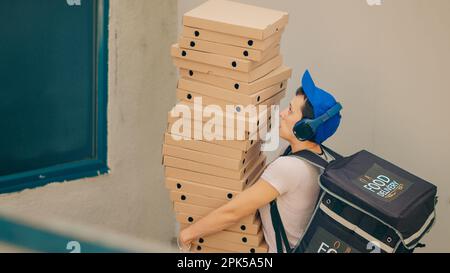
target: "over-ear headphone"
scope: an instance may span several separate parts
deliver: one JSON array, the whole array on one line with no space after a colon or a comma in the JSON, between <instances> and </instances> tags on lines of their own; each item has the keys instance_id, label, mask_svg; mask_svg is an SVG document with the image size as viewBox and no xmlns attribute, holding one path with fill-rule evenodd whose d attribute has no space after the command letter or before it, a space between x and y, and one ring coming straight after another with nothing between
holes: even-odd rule
<instances>
[{"instance_id":1,"label":"over-ear headphone","mask_svg":"<svg viewBox=\"0 0 450 273\"><path fill-rule=\"evenodd\" d=\"M324 114L317 118L313 119L309 119L305 118L300 121L294 126L293 131L294 135L301 141L311 140L315 137L318 127L323 124L327 121L340 113L343 108L340 103L336 103L335 105Z\"/></svg>"}]
</instances>

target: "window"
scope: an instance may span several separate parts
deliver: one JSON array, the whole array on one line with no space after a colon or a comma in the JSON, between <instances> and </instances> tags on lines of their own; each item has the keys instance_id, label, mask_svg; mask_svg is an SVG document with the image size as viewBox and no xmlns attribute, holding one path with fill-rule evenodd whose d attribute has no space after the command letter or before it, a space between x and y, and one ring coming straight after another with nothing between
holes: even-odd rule
<instances>
[{"instance_id":1,"label":"window","mask_svg":"<svg viewBox=\"0 0 450 273\"><path fill-rule=\"evenodd\" d=\"M42 0L38 1L22 0L1 0L0 5L0 188L0 193L11 192L43 185L50 182L71 180L104 174L108 171L107 162L107 126L106 122L107 108L107 65L108 55L107 48L108 0Z\"/></svg>"}]
</instances>

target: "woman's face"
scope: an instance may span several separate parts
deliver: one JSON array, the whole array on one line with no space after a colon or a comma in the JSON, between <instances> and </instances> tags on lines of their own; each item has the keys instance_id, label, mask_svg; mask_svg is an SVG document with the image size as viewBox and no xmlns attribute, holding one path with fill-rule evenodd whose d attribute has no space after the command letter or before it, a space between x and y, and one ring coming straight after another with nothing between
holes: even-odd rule
<instances>
[{"instance_id":1,"label":"woman's face","mask_svg":"<svg viewBox=\"0 0 450 273\"><path fill-rule=\"evenodd\" d=\"M288 108L284 109L280 114L280 137L285 140L290 141L296 139L296 138L293 132L293 129L297 122L298 122L303 118L301 110L304 106L306 102L305 95L296 95L291 101Z\"/></svg>"}]
</instances>

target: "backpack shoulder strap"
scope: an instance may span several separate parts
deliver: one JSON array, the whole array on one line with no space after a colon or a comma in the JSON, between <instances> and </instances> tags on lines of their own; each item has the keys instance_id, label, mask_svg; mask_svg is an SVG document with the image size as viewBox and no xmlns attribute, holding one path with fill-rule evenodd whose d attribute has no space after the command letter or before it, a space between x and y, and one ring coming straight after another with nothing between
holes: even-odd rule
<instances>
[{"instance_id":1,"label":"backpack shoulder strap","mask_svg":"<svg viewBox=\"0 0 450 273\"><path fill-rule=\"evenodd\" d=\"M279 213L276 200L271 202L270 209L272 221L276 239L277 249L278 253L283 253L283 244L288 254L293 251L289 244L284 226L283 225L281 217ZM282 156L294 156L306 161L311 164L318 167L323 170L327 167L330 162L327 161L320 156L308 150L304 150L294 153L293 154L290 145L283 154ZM342 156L330 149L324 146L321 147L335 159L332 161L343 158Z\"/></svg>"},{"instance_id":2,"label":"backpack shoulder strap","mask_svg":"<svg viewBox=\"0 0 450 273\"><path fill-rule=\"evenodd\" d=\"M334 157L335 160L343 159L344 157L338 153L327 147L323 145L322 144L322 148L327 152L333 157Z\"/></svg>"},{"instance_id":3,"label":"backpack shoulder strap","mask_svg":"<svg viewBox=\"0 0 450 273\"><path fill-rule=\"evenodd\" d=\"M289 240L288 240L286 232L279 213L276 200L275 200L270 203L270 211L276 242L277 249L277 253L284 253L283 246L283 244L287 253L291 253L293 249L290 246Z\"/></svg>"},{"instance_id":4,"label":"backpack shoulder strap","mask_svg":"<svg viewBox=\"0 0 450 273\"><path fill-rule=\"evenodd\" d=\"M303 150L298 152L297 152L290 155L288 156L293 156L301 159L323 170L328 166L329 162L328 162L324 159L318 155L308 150Z\"/></svg>"},{"instance_id":5,"label":"backpack shoulder strap","mask_svg":"<svg viewBox=\"0 0 450 273\"><path fill-rule=\"evenodd\" d=\"M318 167L323 170L327 167L330 162L327 161L320 156L313 152L308 150L304 150L294 153L291 152L291 147L290 147L284 152L283 156L294 156L306 161L315 166ZM337 153L325 146L321 146L323 150L329 154L334 158L331 162L335 160L336 160L344 158L339 154Z\"/></svg>"}]
</instances>

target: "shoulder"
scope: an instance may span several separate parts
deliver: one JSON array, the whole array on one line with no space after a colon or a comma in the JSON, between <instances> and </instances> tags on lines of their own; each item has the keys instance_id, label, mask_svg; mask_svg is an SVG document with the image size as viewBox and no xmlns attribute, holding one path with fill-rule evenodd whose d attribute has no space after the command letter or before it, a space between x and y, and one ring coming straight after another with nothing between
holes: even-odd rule
<instances>
[{"instance_id":1,"label":"shoulder","mask_svg":"<svg viewBox=\"0 0 450 273\"><path fill-rule=\"evenodd\" d=\"M283 170L292 170L292 168L296 168L297 169L299 168L304 169L308 168L308 163L301 159L293 156L281 156L274 161L270 164L269 164L268 168L275 168Z\"/></svg>"},{"instance_id":2,"label":"shoulder","mask_svg":"<svg viewBox=\"0 0 450 273\"><path fill-rule=\"evenodd\" d=\"M270 164L268 166L260 178L272 185L279 193L281 195L290 191L302 185L313 185L317 179L318 172L313 170L315 169L310 164L299 158L294 157L291 156L281 157L278 158Z\"/></svg>"},{"instance_id":3,"label":"shoulder","mask_svg":"<svg viewBox=\"0 0 450 273\"><path fill-rule=\"evenodd\" d=\"M304 178L318 175L318 171L316 167L315 167L303 160L299 158L292 156L283 156L278 158L270 164L268 166L265 171L266 175L270 175L283 176L288 178L292 177L293 178Z\"/></svg>"}]
</instances>

